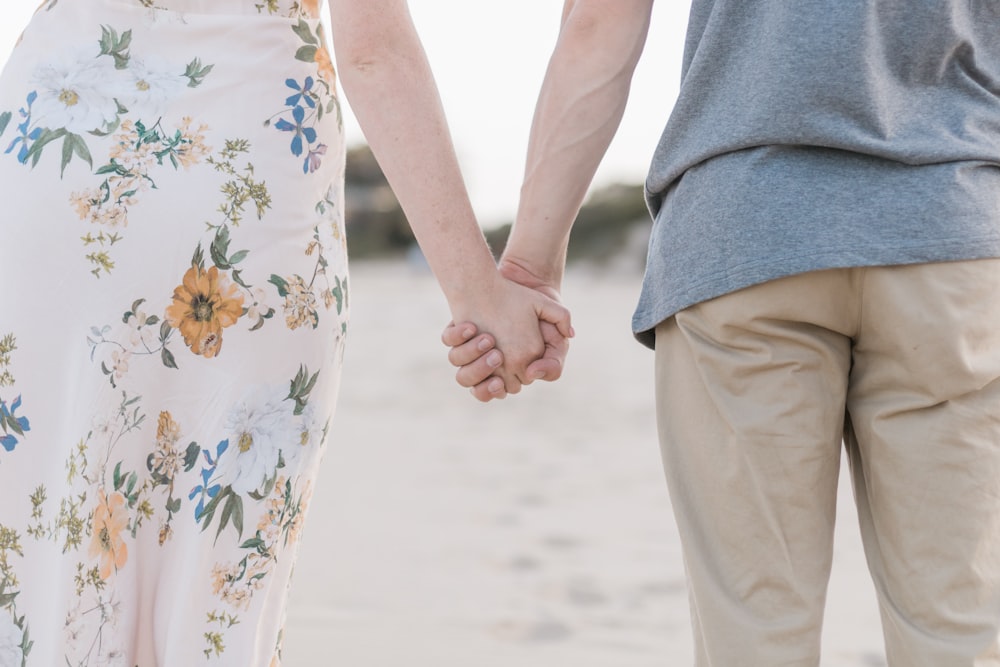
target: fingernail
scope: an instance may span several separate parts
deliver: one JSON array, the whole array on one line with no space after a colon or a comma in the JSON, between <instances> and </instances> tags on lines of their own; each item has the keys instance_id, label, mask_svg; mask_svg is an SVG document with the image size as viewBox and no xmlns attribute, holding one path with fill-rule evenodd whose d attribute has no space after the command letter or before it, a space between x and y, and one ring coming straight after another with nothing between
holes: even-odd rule
<instances>
[{"instance_id":1,"label":"fingernail","mask_svg":"<svg viewBox=\"0 0 1000 667\"><path fill-rule=\"evenodd\" d=\"M541 370L537 371L535 371L532 375L533 378L537 380L544 379L546 372Z\"/></svg>"},{"instance_id":2,"label":"fingernail","mask_svg":"<svg viewBox=\"0 0 1000 667\"><path fill-rule=\"evenodd\" d=\"M492 347L492 341L488 338L484 337L477 345L477 347L480 351L484 351L484 352Z\"/></svg>"},{"instance_id":3,"label":"fingernail","mask_svg":"<svg viewBox=\"0 0 1000 667\"><path fill-rule=\"evenodd\" d=\"M462 332L462 335L464 339L468 339L472 337L476 330L470 327L466 327Z\"/></svg>"},{"instance_id":4,"label":"fingernail","mask_svg":"<svg viewBox=\"0 0 1000 667\"><path fill-rule=\"evenodd\" d=\"M503 390L504 386L503 381L499 378L495 378L489 382L487 386L488 390L491 394L495 394L499 393Z\"/></svg>"},{"instance_id":5,"label":"fingernail","mask_svg":"<svg viewBox=\"0 0 1000 667\"><path fill-rule=\"evenodd\" d=\"M501 365L502 361L502 357L500 353L496 351L492 351L486 358L487 364L491 367L495 368Z\"/></svg>"}]
</instances>

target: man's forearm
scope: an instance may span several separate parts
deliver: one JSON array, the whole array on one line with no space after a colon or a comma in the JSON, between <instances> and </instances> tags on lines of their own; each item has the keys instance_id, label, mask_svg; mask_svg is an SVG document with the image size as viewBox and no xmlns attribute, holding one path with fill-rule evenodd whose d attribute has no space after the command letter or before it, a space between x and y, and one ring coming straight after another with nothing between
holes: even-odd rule
<instances>
[{"instance_id":1,"label":"man's forearm","mask_svg":"<svg viewBox=\"0 0 1000 667\"><path fill-rule=\"evenodd\" d=\"M627 99L632 76L645 42L653 0L568 0L558 41L550 61L535 110L517 218L503 260L528 272L545 284L558 288L561 282L570 230L596 171L621 121Z\"/></svg>"}]
</instances>

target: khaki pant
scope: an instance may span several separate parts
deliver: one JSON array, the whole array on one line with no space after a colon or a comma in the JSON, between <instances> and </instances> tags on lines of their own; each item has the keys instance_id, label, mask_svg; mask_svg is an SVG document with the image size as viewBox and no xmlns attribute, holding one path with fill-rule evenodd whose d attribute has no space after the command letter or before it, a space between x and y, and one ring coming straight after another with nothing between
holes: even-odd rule
<instances>
[{"instance_id":1,"label":"khaki pant","mask_svg":"<svg viewBox=\"0 0 1000 667\"><path fill-rule=\"evenodd\" d=\"M819 665L821 623L830 568L841 444L846 442L865 551L878 596L890 667L979 667L1000 664L1000 259L963 262L821 271L773 281L696 305L661 324L655 332L659 430L666 474L682 542L689 581L697 665L704 667L763 667Z\"/></svg>"}]
</instances>

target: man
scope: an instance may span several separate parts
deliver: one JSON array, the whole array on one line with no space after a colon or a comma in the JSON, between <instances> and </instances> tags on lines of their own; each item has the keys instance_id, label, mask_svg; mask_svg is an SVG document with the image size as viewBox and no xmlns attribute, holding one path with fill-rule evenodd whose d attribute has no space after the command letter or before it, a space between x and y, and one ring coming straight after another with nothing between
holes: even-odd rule
<instances>
[{"instance_id":1,"label":"man","mask_svg":"<svg viewBox=\"0 0 1000 667\"><path fill-rule=\"evenodd\" d=\"M841 441L846 444L867 558L878 593L889 665L896 667L1000 666L1000 259L1000 3L990 0L796 0L692 0L680 93L653 160L646 188L655 223L643 289L633 324L637 339L655 349L658 416L662 453L688 572L697 665L819 665L821 620L830 565ZM631 74L646 33L652 0L569 0L536 113L519 213L500 267L509 278L555 295L560 285L568 231L595 167L620 119ZM473 326L445 330L460 380L482 400L503 396L503 384L474 350ZM550 330L547 358L519 372L524 381L557 378L566 346Z\"/></svg>"}]
</instances>

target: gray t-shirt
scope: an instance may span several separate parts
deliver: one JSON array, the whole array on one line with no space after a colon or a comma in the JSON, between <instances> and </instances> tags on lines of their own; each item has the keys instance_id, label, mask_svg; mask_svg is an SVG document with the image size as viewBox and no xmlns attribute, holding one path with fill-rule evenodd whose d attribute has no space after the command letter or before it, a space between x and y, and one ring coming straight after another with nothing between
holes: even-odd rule
<instances>
[{"instance_id":1,"label":"gray t-shirt","mask_svg":"<svg viewBox=\"0 0 1000 667\"><path fill-rule=\"evenodd\" d=\"M751 285L797 273L828 268L933 262L1000 256L1000 0L693 0L684 57L680 94L653 159L647 183L648 202L655 219L645 278L632 326L638 340L652 347L654 326L683 308Z\"/></svg>"}]
</instances>

